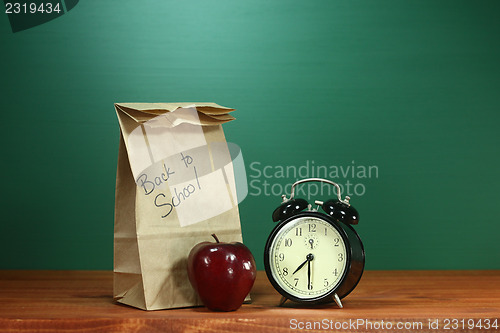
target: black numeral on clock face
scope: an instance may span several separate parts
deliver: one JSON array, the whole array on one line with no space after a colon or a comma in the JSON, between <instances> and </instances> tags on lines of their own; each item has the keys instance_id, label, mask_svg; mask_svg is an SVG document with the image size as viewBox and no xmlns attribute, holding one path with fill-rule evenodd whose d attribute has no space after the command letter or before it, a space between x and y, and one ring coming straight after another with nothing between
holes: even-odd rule
<instances>
[{"instance_id":1,"label":"black numeral on clock face","mask_svg":"<svg viewBox=\"0 0 500 333\"><path fill-rule=\"evenodd\" d=\"M302 236L302 228L298 228L298 226L295 230L295 235L298 236Z\"/></svg>"},{"instance_id":2,"label":"black numeral on clock face","mask_svg":"<svg viewBox=\"0 0 500 333\"><path fill-rule=\"evenodd\" d=\"M289 268L285 267L283 269L283 276L287 276L288 274L288 269Z\"/></svg>"},{"instance_id":3,"label":"black numeral on clock face","mask_svg":"<svg viewBox=\"0 0 500 333\"><path fill-rule=\"evenodd\" d=\"M309 224L309 232L316 232L316 224Z\"/></svg>"},{"instance_id":4,"label":"black numeral on clock face","mask_svg":"<svg viewBox=\"0 0 500 333\"><path fill-rule=\"evenodd\" d=\"M286 238L284 243L285 247L291 247L292 245L292 239L290 238Z\"/></svg>"}]
</instances>

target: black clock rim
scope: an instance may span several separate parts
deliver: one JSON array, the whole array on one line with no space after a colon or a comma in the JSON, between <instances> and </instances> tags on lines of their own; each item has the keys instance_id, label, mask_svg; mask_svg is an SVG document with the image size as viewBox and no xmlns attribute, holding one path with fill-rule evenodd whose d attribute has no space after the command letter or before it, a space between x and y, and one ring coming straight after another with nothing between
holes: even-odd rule
<instances>
[{"instance_id":1,"label":"black clock rim","mask_svg":"<svg viewBox=\"0 0 500 333\"><path fill-rule=\"evenodd\" d=\"M344 224L343 227L350 229L350 230L356 238L359 246L360 246L359 252L360 260L357 260L351 257L351 261L350 266L352 270L354 265L359 265L358 269L360 270L359 276L357 276L356 280L349 289L341 295L338 295L340 299L342 299L349 295L358 285L364 273L365 261L366 258L364 246L358 233L352 226L348 224ZM344 283L346 283L349 276L348 274Z\"/></svg>"},{"instance_id":2,"label":"black clock rim","mask_svg":"<svg viewBox=\"0 0 500 333\"><path fill-rule=\"evenodd\" d=\"M273 229L266 242L264 253L264 266L268 279L276 290L285 298L300 303L319 303L327 301L331 301L333 296L338 289L345 281L351 268L351 251L349 250L351 246L348 237L346 233L337 221L333 220L327 215L317 212L301 212L280 222ZM276 281L272 274L270 266L270 246L274 237L286 224L300 217L315 217L321 219L330 224L338 231L342 238L346 247L346 267L338 283L336 288L333 289L326 294L311 298L300 298L290 294L281 287Z\"/></svg>"}]
</instances>

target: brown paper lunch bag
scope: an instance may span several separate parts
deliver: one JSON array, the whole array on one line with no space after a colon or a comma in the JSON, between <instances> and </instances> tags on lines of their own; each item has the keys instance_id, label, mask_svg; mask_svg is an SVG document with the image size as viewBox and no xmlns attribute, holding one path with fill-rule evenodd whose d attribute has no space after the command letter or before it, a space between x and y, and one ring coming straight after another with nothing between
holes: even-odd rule
<instances>
[{"instance_id":1,"label":"brown paper lunch bag","mask_svg":"<svg viewBox=\"0 0 500 333\"><path fill-rule=\"evenodd\" d=\"M201 241L213 241L211 234L215 233L222 242L242 242L242 238L238 207L235 197L234 171L225 151L226 140L221 125L234 119L229 113L235 110L212 103L116 103L115 107L121 131L116 181L114 243L114 299L118 302L146 310L166 309L202 305L189 282L187 274L187 257L192 247Z\"/></svg>"}]
</instances>

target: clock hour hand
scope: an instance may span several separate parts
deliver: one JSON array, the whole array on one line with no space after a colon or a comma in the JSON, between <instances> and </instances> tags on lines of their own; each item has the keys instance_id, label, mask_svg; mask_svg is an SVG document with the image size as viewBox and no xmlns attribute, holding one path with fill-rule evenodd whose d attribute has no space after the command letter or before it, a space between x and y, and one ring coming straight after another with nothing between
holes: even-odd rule
<instances>
[{"instance_id":1,"label":"clock hour hand","mask_svg":"<svg viewBox=\"0 0 500 333\"><path fill-rule=\"evenodd\" d=\"M314 257L312 253L311 253L306 256L306 260L298 266L298 267L292 274L292 275L296 273L298 271L303 267L306 266L304 265L314 259Z\"/></svg>"},{"instance_id":2,"label":"clock hour hand","mask_svg":"<svg viewBox=\"0 0 500 333\"><path fill-rule=\"evenodd\" d=\"M297 267L297 268L292 274L292 275L296 273L298 271L308 262L309 262L309 259L307 259L302 263Z\"/></svg>"}]
</instances>

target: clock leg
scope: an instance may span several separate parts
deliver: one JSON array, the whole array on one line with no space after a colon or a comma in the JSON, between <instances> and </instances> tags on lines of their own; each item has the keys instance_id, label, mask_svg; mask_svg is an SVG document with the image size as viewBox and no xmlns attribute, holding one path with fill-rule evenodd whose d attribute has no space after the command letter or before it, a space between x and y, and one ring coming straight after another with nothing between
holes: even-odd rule
<instances>
[{"instance_id":1,"label":"clock leg","mask_svg":"<svg viewBox=\"0 0 500 333\"><path fill-rule=\"evenodd\" d=\"M277 306L282 306L287 300L287 298L283 296L280 301L279 305Z\"/></svg>"},{"instance_id":2,"label":"clock leg","mask_svg":"<svg viewBox=\"0 0 500 333\"><path fill-rule=\"evenodd\" d=\"M339 307L339 308L343 308L343 306L338 295L335 293L333 297L333 298L335 302Z\"/></svg>"}]
</instances>

